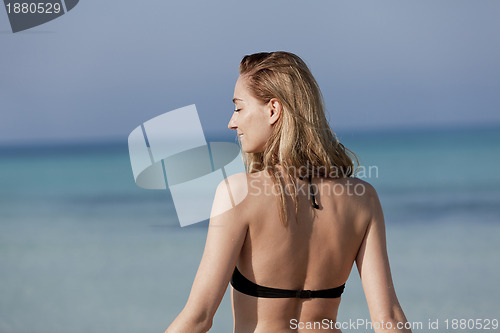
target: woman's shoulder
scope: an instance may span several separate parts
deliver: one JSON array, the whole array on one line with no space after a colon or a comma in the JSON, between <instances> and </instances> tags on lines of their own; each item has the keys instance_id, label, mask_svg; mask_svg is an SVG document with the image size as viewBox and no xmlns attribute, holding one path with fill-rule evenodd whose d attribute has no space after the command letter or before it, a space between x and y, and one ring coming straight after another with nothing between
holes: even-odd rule
<instances>
[{"instance_id":1,"label":"woman's shoulder","mask_svg":"<svg viewBox=\"0 0 500 333\"><path fill-rule=\"evenodd\" d=\"M237 203L242 202L248 193L249 183L249 179L248 174L244 173L237 173L227 177L220 182L217 187L216 196L222 197L221 199L235 200Z\"/></svg>"},{"instance_id":2,"label":"woman's shoulder","mask_svg":"<svg viewBox=\"0 0 500 333\"><path fill-rule=\"evenodd\" d=\"M375 188L369 183L359 178L353 177L342 177L338 178L324 178L327 180L331 181L331 186L342 188L346 194L350 193L354 193L361 197L371 196L376 193Z\"/></svg>"},{"instance_id":3,"label":"woman's shoulder","mask_svg":"<svg viewBox=\"0 0 500 333\"><path fill-rule=\"evenodd\" d=\"M324 193L328 193L337 200L341 200L358 211L370 211L378 202L378 195L374 187L368 182L358 178L352 177L345 177L341 178L330 179L326 180L322 190Z\"/></svg>"},{"instance_id":4,"label":"woman's shoulder","mask_svg":"<svg viewBox=\"0 0 500 333\"><path fill-rule=\"evenodd\" d=\"M220 181L215 192L212 208L211 217L214 217L223 213L236 213L237 210L240 210L242 205L245 201L245 199L248 195L249 184L247 175L244 173L238 173L227 177Z\"/></svg>"},{"instance_id":5,"label":"woman's shoulder","mask_svg":"<svg viewBox=\"0 0 500 333\"><path fill-rule=\"evenodd\" d=\"M373 202L374 200L378 200L378 195L373 185L361 179L353 177L348 177L352 185L354 194L358 197L358 199L364 202L369 203Z\"/></svg>"}]
</instances>

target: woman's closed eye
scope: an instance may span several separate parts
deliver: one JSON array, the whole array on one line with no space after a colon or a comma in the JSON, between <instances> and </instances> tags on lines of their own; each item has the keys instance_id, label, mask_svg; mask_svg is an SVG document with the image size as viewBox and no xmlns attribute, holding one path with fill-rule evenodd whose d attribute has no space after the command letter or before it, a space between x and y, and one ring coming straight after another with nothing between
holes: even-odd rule
<instances>
[{"instance_id":1,"label":"woman's closed eye","mask_svg":"<svg viewBox=\"0 0 500 333\"><path fill-rule=\"evenodd\" d=\"M238 112L242 110L240 109L234 109L234 112Z\"/></svg>"}]
</instances>

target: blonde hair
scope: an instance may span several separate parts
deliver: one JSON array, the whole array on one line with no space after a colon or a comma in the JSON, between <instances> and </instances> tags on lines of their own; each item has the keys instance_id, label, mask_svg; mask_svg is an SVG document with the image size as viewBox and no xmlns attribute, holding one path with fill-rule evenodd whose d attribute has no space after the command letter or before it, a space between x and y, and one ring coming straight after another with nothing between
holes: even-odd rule
<instances>
[{"instance_id":1,"label":"blonde hair","mask_svg":"<svg viewBox=\"0 0 500 333\"><path fill-rule=\"evenodd\" d=\"M278 99L282 107L282 112L279 119L275 124L271 135L266 144L263 152L255 153L242 153L247 172L251 173L266 170L270 175L274 183L278 184L280 196L280 220L286 227L288 218L285 185L292 184L292 199L297 215L298 207L296 184L297 170L305 170L300 176L304 177L311 176L329 178L350 177L354 171L353 158L358 163L356 156L339 142L335 134L330 127L326 118L323 99L319 86L304 61L294 54L286 51L258 53L244 56L239 67L240 76L245 77L247 86L254 97L264 103L268 103L273 98ZM288 177L284 175L276 168L278 164L282 166Z\"/></svg>"}]
</instances>

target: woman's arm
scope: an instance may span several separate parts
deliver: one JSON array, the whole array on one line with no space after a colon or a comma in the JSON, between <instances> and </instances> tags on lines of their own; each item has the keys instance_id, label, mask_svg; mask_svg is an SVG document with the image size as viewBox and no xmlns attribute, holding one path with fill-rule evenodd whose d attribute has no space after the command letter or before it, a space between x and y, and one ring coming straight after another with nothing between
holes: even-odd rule
<instances>
[{"instance_id":1,"label":"woman's arm","mask_svg":"<svg viewBox=\"0 0 500 333\"><path fill-rule=\"evenodd\" d=\"M356 258L356 262L369 308L372 323L378 323L381 328L374 331L378 332L411 332L411 330L402 328L396 330L398 323L403 326L407 320L399 303L394 288L389 263L386 246L385 224L382 210L376 190L366 183L367 191L365 199L367 200L365 207L369 210L368 213L370 217L366 232ZM387 329L390 325L393 329Z\"/></svg>"},{"instance_id":2,"label":"woman's arm","mask_svg":"<svg viewBox=\"0 0 500 333\"><path fill-rule=\"evenodd\" d=\"M204 253L195 278L187 303L182 311L168 328L165 333L185 332L189 333L206 332L210 329L214 315L225 293L246 236L248 224L245 218L243 199L247 192L247 179L245 174L236 174L220 183L215 194Z\"/></svg>"}]
</instances>

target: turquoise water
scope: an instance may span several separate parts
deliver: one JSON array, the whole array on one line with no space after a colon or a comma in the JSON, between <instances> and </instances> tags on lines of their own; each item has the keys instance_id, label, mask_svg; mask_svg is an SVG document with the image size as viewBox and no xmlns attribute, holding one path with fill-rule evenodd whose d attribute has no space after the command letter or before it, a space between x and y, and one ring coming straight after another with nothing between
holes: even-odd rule
<instances>
[{"instance_id":1,"label":"turquoise water","mask_svg":"<svg viewBox=\"0 0 500 333\"><path fill-rule=\"evenodd\" d=\"M162 332L185 304L203 249L206 232L206 222L180 229L168 191L143 190L134 184L125 139L123 144L49 147L37 146L0 149L0 332ZM500 278L500 175L497 171L500 160L500 129L395 132L379 133L339 133L341 140L360 156L364 167L372 166L372 176L366 179L377 188L386 216L388 249L395 286L401 303L409 320L423 323L425 333L428 321L452 319L499 318L500 292L498 285ZM370 319L356 269L352 270L339 312L339 321ZM224 298L211 331L224 333L233 330L229 296Z\"/></svg>"}]
</instances>

